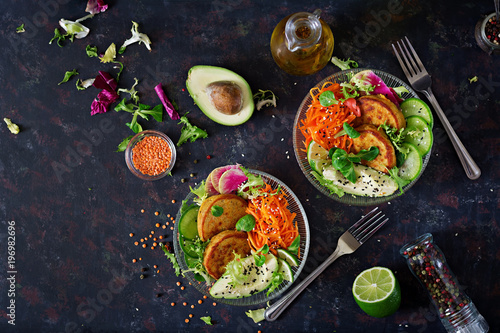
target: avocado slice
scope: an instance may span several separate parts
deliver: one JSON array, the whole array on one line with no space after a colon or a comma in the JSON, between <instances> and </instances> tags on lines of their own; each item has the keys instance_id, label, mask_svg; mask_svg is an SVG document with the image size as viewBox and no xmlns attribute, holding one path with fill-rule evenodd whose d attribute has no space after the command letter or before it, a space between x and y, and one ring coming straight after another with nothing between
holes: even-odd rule
<instances>
[{"instance_id":1,"label":"avocado slice","mask_svg":"<svg viewBox=\"0 0 500 333\"><path fill-rule=\"evenodd\" d=\"M189 71L186 86L191 96L202 112L212 120L220 124L228 126L234 126L239 125L247 121L253 113L254 109L254 105L252 92L247 82L239 75L230 70L220 67L212 66L199 65L192 67Z\"/></svg>"}]
</instances>

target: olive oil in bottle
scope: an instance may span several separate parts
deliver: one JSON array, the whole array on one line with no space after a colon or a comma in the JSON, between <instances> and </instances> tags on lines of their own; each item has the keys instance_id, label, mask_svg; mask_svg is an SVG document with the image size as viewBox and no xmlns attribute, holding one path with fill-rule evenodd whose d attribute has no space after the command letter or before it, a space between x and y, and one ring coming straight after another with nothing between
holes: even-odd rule
<instances>
[{"instance_id":1,"label":"olive oil in bottle","mask_svg":"<svg viewBox=\"0 0 500 333\"><path fill-rule=\"evenodd\" d=\"M315 73L323 68L330 60L333 52L334 40L332 32L330 28L324 21L319 18L321 11L317 10L312 13L301 12L290 15L283 19L275 28L272 34L271 41L271 53L276 63L286 72L293 75L307 75Z\"/></svg>"}]
</instances>

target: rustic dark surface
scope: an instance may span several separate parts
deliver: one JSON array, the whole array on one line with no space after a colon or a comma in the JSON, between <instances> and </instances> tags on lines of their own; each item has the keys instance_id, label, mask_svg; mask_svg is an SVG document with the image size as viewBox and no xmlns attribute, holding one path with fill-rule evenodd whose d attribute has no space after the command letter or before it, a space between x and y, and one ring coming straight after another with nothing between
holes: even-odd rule
<instances>
[{"instance_id":1,"label":"rustic dark surface","mask_svg":"<svg viewBox=\"0 0 500 333\"><path fill-rule=\"evenodd\" d=\"M147 331L264 332L445 332L423 289L417 284L399 253L400 246L420 235L431 231L463 287L490 325L492 333L500 330L500 230L498 224L499 198L499 130L500 59L489 56L476 45L473 28L481 16L494 11L493 1L317 1L313 6L300 1L109 1L110 9L83 23L92 30L85 39L64 42L64 48L48 44L60 18L74 20L85 15L86 0L7 1L2 1L0 75L1 118L8 117L21 126L21 133L13 136L2 121L0 128L0 316L0 332L143 332ZM311 249L303 274L310 272L334 249L338 236L368 208L344 206L322 195L303 176L294 157L292 142L292 122L301 100L315 83L339 69L330 64L318 73L305 78L286 75L274 64L268 45L273 28L286 14L323 9L322 18L331 26L336 40L334 55L357 60L362 67L379 69L405 79L390 44L408 35L433 78L433 90L461 139L483 171L480 180L468 180L437 116L434 130L435 142L428 168L414 187L403 196L381 206L391 221L353 255L343 257L326 270L276 322L256 324L244 314L250 307L213 306L210 299L198 304L201 294L176 274L160 250L142 249L132 243L176 213L190 186L200 182L215 167L235 162L270 173L288 184L300 199L308 216L311 232ZM130 117L113 111L90 117L90 105L98 91L94 88L77 92L74 81L94 77L100 69L115 74L113 67L85 54L86 45L96 45L102 53L113 41L118 47L130 34L131 20L137 21L152 41L152 52L135 43L118 59L125 67L119 86L127 89L138 77L141 102L152 105L160 103L152 88L159 82L192 123L207 130L209 138L180 146L172 176L153 182L140 181L127 170L123 154L115 152L117 144L132 132L125 126ZM221 66L235 71L247 79L253 90L270 88L279 96L278 107L257 111L247 123L237 127L226 127L210 121L194 104L184 87L189 67L201 64ZM352 282L358 273L375 265L391 267L402 285L402 305L397 313L383 320L365 315L355 303L351 293ZM15 298L9 296L7 244L8 225L15 221ZM181 126L166 117L162 123L141 121L145 129L159 129L177 141ZM64 84L58 85L66 71L77 69L80 74ZM9 303L15 299L15 326L8 324ZM211 315L214 325L209 327L198 318ZM21 22L26 25L26 33L14 33ZM142 267L148 267L147 279L140 279ZM173 234L168 228L163 233L170 242ZM467 80L476 75L480 79L474 84ZM177 280L186 285L184 291L176 285ZM194 315L188 324L184 322L190 313Z\"/></svg>"}]
</instances>

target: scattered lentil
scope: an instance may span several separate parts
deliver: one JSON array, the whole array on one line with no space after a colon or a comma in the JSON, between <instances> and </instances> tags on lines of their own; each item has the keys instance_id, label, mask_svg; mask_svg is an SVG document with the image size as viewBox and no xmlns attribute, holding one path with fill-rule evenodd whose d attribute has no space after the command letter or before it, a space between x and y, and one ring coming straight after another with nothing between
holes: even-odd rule
<instances>
[{"instance_id":1,"label":"scattered lentil","mask_svg":"<svg viewBox=\"0 0 500 333\"><path fill-rule=\"evenodd\" d=\"M185 306L187 305L187 302L184 302L182 303L184 307Z\"/></svg>"},{"instance_id":2,"label":"scattered lentil","mask_svg":"<svg viewBox=\"0 0 500 333\"><path fill-rule=\"evenodd\" d=\"M141 213L144 213L146 211L143 209L141 209Z\"/></svg>"},{"instance_id":3,"label":"scattered lentil","mask_svg":"<svg viewBox=\"0 0 500 333\"><path fill-rule=\"evenodd\" d=\"M153 265L153 268L157 269L155 268L159 267L157 265Z\"/></svg>"},{"instance_id":4,"label":"scattered lentil","mask_svg":"<svg viewBox=\"0 0 500 333\"><path fill-rule=\"evenodd\" d=\"M207 159L211 159L211 156L209 155L206 156Z\"/></svg>"},{"instance_id":5,"label":"scattered lentil","mask_svg":"<svg viewBox=\"0 0 500 333\"><path fill-rule=\"evenodd\" d=\"M158 216L160 214L157 210L155 213L155 216Z\"/></svg>"},{"instance_id":6,"label":"scattered lentil","mask_svg":"<svg viewBox=\"0 0 500 333\"><path fill-rule=\"evenodd\" d=\"M155 241L153 244L154 248L155 247L158 245Z\"/></svg>"},{"instance_id":7,"label":"scattered lentil","mask_svg":"<svg viewBox=\"0 0 500 333\"><path fill-rule=\"evenodd\" d=\"M190 305L192 306L190 307L194 309L195 306L194 305Z\"/></svg>"},{"instance_id":8,"label":"scattered lentil","mask_svg":"<svg viewBox=\"0 0 500 333\"><path fill-rule=\"evenodd\" d=\"M140 242L135 241L134 244L135 245L137 246L139 243Z\"/></svg>"},{"instance_id":9,"label":"scattered lentil","mask_svg":"<svg viewBox=\"0 0 500 333\"><path fill-rule=\"evenodd\" d=\"M156 227L160 227L160 223L156 223L155 225Z\"/></svg>"},{"instance_id":10,"label":"scattered lentil","mask_svg":"<svg viewBox=\"0 0 500 333\"><path fill-rule=\"evenodd\" d=\"M162 229L166 229L166 225L164 225L163 224ZM168 222L167 221L167 223L168 223Z\"/></svg>"},{"instance_id":11,"label":"scattered lentil","mask_svg":"<svg viewBox=\"0 0 500 333\"><path fill-rule=\"evenodd\" d=\"M204 302L202 300L198 300L198 304L202 304Z\"/></svg>"},{"instance_id":12,"label":"scattered lentil","mask_svg":"<svg viewBox=\"0 0 500 333\"><path fill-rule=\"evenodd\" d=\"M189 319L185 319L185 323L189 323Z\"/></svg>"},{"instance_id":13,"label":"scattered lentil","mask_svg":"<svg viewBox=\"0 0 500 333\"><path fill-rule=\"evenodd\" d=\"M213 306L216 306L216 302L213 302Z\"/></svg>"},{"instance_id":14,"label":"scattered lentil","mask_svg":"<svg viewBox=\"0 0 500 333\"><path fill-rule=\"evenodd\" d=\"M193 316L193 314L189 314L189 318L192 318Z\"/></svg>"},{"instance_id":15,"label":"scattered lentil","mask_svg":"<svg viewBox=\"0 0 500 333\"><path fill-rule=\"evenodd\" d=\"M142 247L145 248L147 247L147 244L143 244Z\"/></svg>"},{"instance_id":16,"label":"scattered lentil","mask_svg":"<svg viewBox=\"0 0 500 333\"><path fill-rule=\"evenodd\" d=\"M132 150L132 161L135 168L141 173L146 175L155 176L164 172L168 169L171 161L172 155L171 149L166 141L156 136L147 136L136 144Z\"/></svg>"},{"instance_id":17,"label":"scattered lentil","mask_svg":"<svg viewBox=\"0 0 500 333\"><path fill-rule=\"evenodd\" d=\"M196 174L192 173L191 172L190 177L195 177L195 175Z\"/></svg>"},{"instance_id":18,"label":"scattered lentil","mask_svg":"<svg viewBox=\"0 0 500 333\"><path fill-rule=\"evenodd\" d=\"M186 288L183 286L179 289L184 290Z\"/></svg>"},{"instance_id":19,"label":"scattered lentil","mask_svg":"<svg viewBox=\"0 0 500 333\"><path fill-rule=\"evenodd\" d=\"M205 299L207 299L207 296L205 295L202 297Z\"/></svg>"},{"instance_id":20,"label":"scattered lentil","mask_svg":"<svg viewBox=\"0 0 500 333\"><path fill-rule=\"evenodd\" d=\"M176 202L176 200L174 198L171 202L173 203L171 204L175 204Z\"/></svg>"},{"instance_id":21,"label":"scattered lentil","mask_svg":"<svg viewBox=\"0 0 500 333\"><path fill-rule=\"evenodd\" d=\"M181 183L185 183L186 181L185 177L184 179L183 177L181 180Z\"/></svg>"},{"instance_id":22,"label":"scattered lentil","mask_svg":"<svg viewBox=\"0 0 500 333\"><path fill-rule=\"evenodd\" d=\"M173 302L172 301L171 306L175 306L175 303Z\"/></svg>"},{"instance_id":23,"label":"scattered lentil","mask_svg":"<svg viewBox=\"0 0 500 333\"><path fill-rule=\"evenodd\" d=\"M176 285L179 286L181 285L181 282L177 282Z\"/></svg>"},{"instance_id":24,"label":"scattered lentil","mask_svg":"<svg viewBox=\"0 0 500 333\"><path fill-rule=\"evenodd\" d=\"M135 235L132 233L130 233L129 236L132 237Z\"/></svg>"},{"instance_id":25,"label":"scattered lentil","mask_svg":"<svg viewBox=\"0 0 500 333\"><path fill-rule=\"evenodd\" d=\"M132 259L132 262L135 263L137 262L137 259Z\"/></svg>"},{"instance_id":26,"label":"scattered lentil","mask_svg":"<svg viewBox=\"0 0 500 333\"><path fill-rule=\"evenodd\" d=\"M161 234L159 237L160 240L164 238L163 237Z\"/></svg>"}]
</instances>

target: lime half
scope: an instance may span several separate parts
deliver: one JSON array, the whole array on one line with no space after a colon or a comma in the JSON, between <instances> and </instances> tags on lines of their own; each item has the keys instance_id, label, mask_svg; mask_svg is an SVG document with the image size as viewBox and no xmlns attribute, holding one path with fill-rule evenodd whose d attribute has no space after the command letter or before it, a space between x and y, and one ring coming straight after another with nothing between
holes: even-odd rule
<instances>
[{"instance_id":1,"label":"lime half","mask_svg":"<svg viewBox=\"0 0 500 333\"><path fill-rule=\"evenodd\" d=\"M314 141L311 141L308 146L307 153L307 158L310 165L312 169L322 175L323 168L331 164L331 161L328 156L328 150L327 150Z\"/></svg>"},{"instance_id":2,"label":"lime half","mask_svg":"<svg viewBox=\"0 0 500 333\"><path fill-rule=\"evenodd\" d=\"M362 272L357 276L353 284L352 290L355 301L364 312L371 316L379 318L388 316L396 312L400 306L401 298L401 293L399 284L396 278L390 269L382 267L373 267Z\"/></svg>"}]
</instances>

